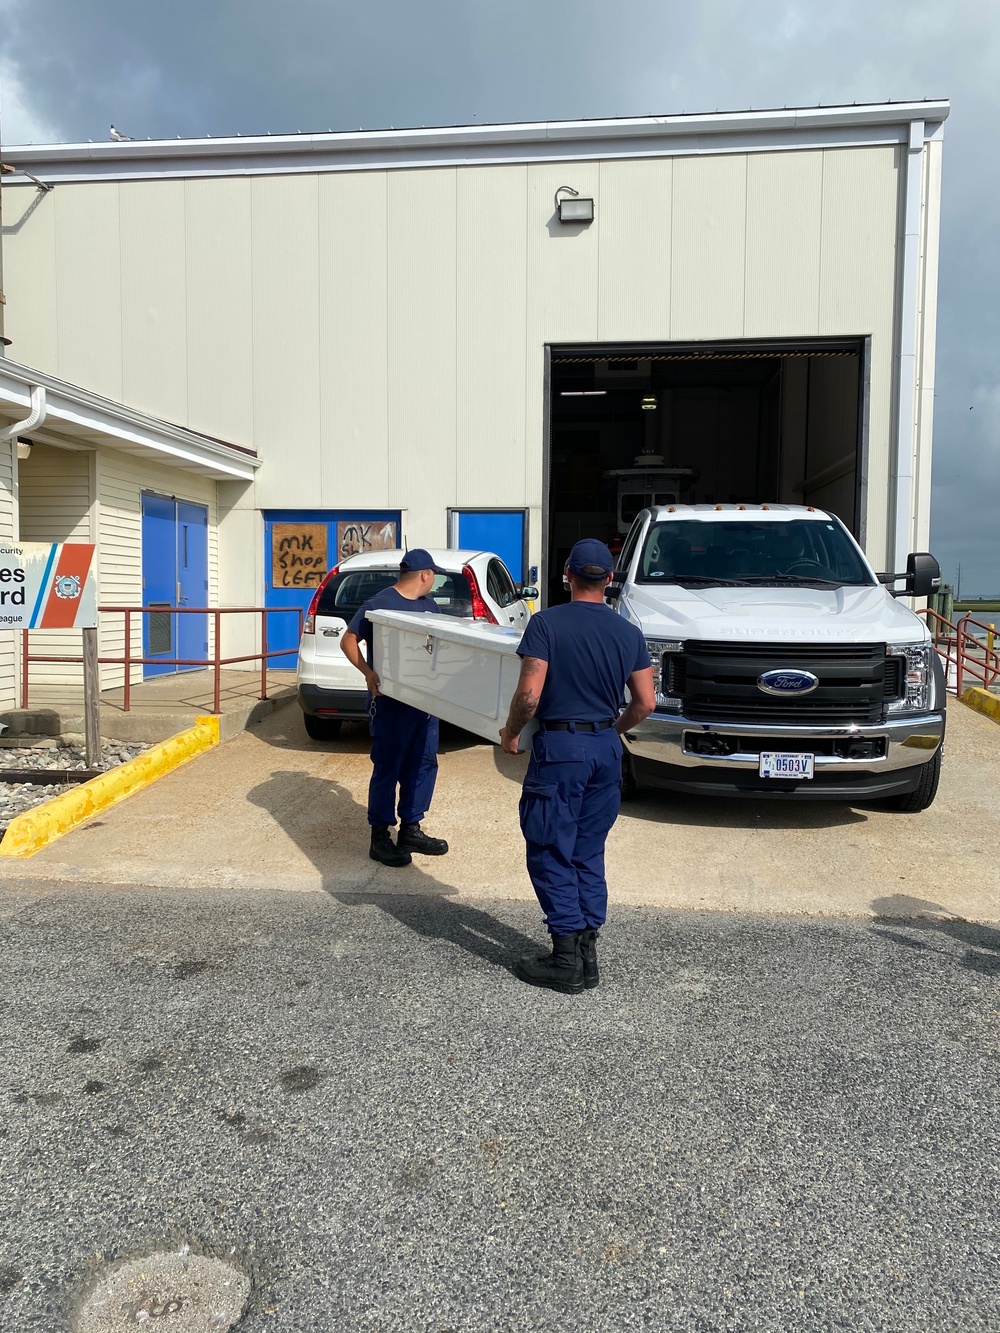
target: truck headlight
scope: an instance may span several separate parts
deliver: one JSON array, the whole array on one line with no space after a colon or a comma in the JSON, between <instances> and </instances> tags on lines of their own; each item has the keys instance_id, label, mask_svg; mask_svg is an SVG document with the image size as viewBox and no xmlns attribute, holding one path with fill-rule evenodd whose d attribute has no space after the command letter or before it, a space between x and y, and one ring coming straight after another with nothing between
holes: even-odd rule
<instances>
[{"instance_id":1,"label":"truck headlight","mask_svg":"<svg viewBox=\"0 0 1000 1333\"><path fill-rule=\"evenodd\" d=\"M925 712L930 710L933 687L932 661L935 650L931 643L889 646L888 657L902 660L902 695L887 704L887 713L892 714L915 712Z\"/></svg>"},{"instance_id":2,"label":"truck headlight","mask_svg":"<svg viewBox=\"0 0 1000 1333\"><path fill-rule=\"evenodd\" d=\"M652 663L656 708L680 712L682 705L682 699L679 693L673 693L671 687L672 683L676 688L676 681L672 681L671 662L672 655L678 658L683 654L684 646L683 641L646 638L646 644Z\"/></svg>"}]
</instances>

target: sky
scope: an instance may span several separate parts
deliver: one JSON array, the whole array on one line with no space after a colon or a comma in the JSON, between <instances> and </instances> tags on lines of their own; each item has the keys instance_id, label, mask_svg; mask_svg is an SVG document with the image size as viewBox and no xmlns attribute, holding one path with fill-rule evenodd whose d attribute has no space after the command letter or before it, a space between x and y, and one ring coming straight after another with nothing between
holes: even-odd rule
<instances>
[{"instance_id":1,"label":"sky","mask_svg":"<svg viewBox=\"0 0 1000 1333\"><path fill-rule=\"evenodd\" d=\"M1000 595L1000 152L1000 0L735 0L632 0L625 6L590 0L281 0L0 0L0 131L6 144L106 140L111 122L136 139L622 116L947 97L953 108L946 126L936 385L932 546L949 581L961 576L962 595Z\"/></svg>"}]
</instances>

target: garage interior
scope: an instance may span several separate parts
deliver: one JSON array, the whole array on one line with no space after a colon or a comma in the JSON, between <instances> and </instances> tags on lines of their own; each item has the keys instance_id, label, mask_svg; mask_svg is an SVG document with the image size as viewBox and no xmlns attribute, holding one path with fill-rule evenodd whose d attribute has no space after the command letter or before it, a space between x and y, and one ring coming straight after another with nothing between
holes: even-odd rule
<instances>
[{"instance_id":1,"label":"garage interior","mask_svg":"<svg viewBox=\"0 0 1000 1333\"><path fill-rule=\"evenodd\" d=\"M570 548L581 536L600 536L617 551L636 513L651 503L809 503L836 513L863 542L863 496L865 339L759 343L564 346L550 348L549 460L546 557L548 604L565 600L561 574Z\"/></svg>"}]
</instances>

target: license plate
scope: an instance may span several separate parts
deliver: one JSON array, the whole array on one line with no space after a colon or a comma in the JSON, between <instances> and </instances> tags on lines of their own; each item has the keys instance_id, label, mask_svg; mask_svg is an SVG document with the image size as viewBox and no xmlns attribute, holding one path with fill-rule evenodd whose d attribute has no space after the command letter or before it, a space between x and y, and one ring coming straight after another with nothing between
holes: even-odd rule
<instances>
[{"instance_id":1,"label":"license plate","mask_svg":"<svg viewBox=\"0 0 1000 1333\"><path fill-rule=\"evenodd\" d=\"M801 780L812 779L814 775L814 754L808 753L762 752L759 757L759 775L764 778Z\"/></svg>"}]
</instances>

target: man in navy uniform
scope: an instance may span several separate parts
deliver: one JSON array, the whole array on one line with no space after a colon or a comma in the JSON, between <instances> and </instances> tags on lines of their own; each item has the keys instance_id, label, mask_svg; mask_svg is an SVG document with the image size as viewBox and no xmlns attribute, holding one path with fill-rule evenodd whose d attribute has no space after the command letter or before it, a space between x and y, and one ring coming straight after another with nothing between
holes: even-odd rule
<instances>
[{"instance_id":1,"label":"man in navy uniform","mask_svg":"<svg viewBox=\"0 0 1000 1333\"><path fill-rule=\"evenodd\" d=\"M390 867L409 866L412 852L441 856L449 851L447 841L426 835L420 825L430 805L437 776L438 720L424 712L380 693L380 681L372 665L373 628L366 614L374 609L440 613L437 604L428 596L439 570L426 550L419 548L407 551L401 560L399 581L370 598L356 613L340 643L349 661L364 675L371 697L372 772L368 798L368 821L371 827L370 857ZM397 819L397 785L400 832L394 844L389 831ZM367 659L360 651L361 640L367 645Z\"/></svg>"},{"instance_id":2,"label":"man in navy uniform","mask_svg":"<svg viewBox=\"0 0 1000 1333\"><path fill-rule=\"evenodd\" d=\"M522 958L514 971L526 983L574 995L599 984L596 943L608 909L604 861L605 841L619 811L622 748L620 736L648 716L655 704L650 657L641 631L605 604L604 591L611 578L613 559L605 543L587 538L574 545L565 568L572 601L540 612L531 618L517 650L522 659L519 680L501 736L504 751L518 753L518 735L531 717L539 719L520 801L520 823L525 840L528 873L544 913L552 945L550 954ZM622 713L626 684L631 696Z\"/></svg>"}]
</instances>

